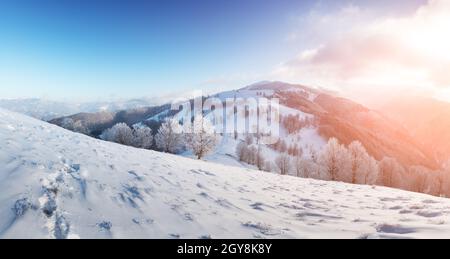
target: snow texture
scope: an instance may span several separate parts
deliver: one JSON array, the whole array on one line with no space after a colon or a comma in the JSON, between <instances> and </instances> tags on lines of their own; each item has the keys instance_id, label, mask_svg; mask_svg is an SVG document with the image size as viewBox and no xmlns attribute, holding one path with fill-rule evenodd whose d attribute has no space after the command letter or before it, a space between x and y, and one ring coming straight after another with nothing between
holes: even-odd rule
<instances>
[{"instance_id":1,"label":"snow texture","mask_svg":"<svg viewBox=\"0 0 450 259\"><path fill-rule=\"evenodd\" d=\"M380 187L365 186L298 178L195 160L178 156L129 147L94 139L21 115L0 109L0 238L225 238L450 238L450 200L421 194Z\"/></svg>"}]
</instances>

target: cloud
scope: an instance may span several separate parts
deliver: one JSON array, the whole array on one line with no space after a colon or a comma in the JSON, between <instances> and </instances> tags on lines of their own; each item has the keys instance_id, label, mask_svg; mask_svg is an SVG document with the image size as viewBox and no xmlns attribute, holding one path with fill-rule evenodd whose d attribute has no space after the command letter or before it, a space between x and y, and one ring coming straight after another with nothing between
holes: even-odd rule
<instances>
[{"instance_id":1,"label":"cloud","mask_svg":"<svg viewBox=\"0 0 450 259\"><path fill-rule=\"evenodd\" d=\"M322 16L314 12L306 18L307 24L314 29L305 33L308 37L314 37L315 43L309 48L302 50L299 55L288 61L278 65L272 73L272 78L279 80L297 81L350 91L365 88L370 88L379 90L394 89L437 89L450 87L450 53L448 49L450 45L450 0L431 0L426 4L420 7L412 15L401 17L392 17L374 16L369 11L353 6L347 6L334 13Z\"/></svg>"}]
</instances>

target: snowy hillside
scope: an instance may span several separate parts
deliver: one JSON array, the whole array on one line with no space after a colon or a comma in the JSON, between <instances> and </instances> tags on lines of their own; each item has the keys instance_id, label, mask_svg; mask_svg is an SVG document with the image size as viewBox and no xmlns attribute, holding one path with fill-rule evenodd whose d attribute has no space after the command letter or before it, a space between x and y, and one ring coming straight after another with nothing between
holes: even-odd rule
<instances>
[{"instance_id":1,"label":"snowy hillside","mask_svg":"<svg viewBox=\"0 0 450 259\"><path fill-rule=\"evenodd\" d=\"M279 113L281 122L280 135L287 145L295 145L305 153L319 152L330 138L335 137L342 143L347 145L354 141L360 141L371 156L380 161L385 157L393 157L405 167L418 165L433 169L438 167L433 157L428 154L420 143L409 134L408 130L378 113L350 100L336 96L322 89L314 89L301 85L278 82L261 82L235 90L222 92L212 96L222 101L235 98L278 98L280 102ZM170 110L171 104L152 107L144 111L124 110L106 119L102 113L84 114L58 118L50 122L73 131L85 133L92 136L99 137L102 132L117 123L125 123L129 125L146 125L156 132L163 121L169 117L182 118L186 113ZM207 159L227 164L237 164L229 158L235 155L235 149L239 141L225 140L221 146ZM286 126L283 122L289 115L298 116L297 122L303 125L291 132L286 132ZM269 157L273 152L273 147L262 145L262 152ZM232 121L234 115L225 109L222 116L226 121ZM253 119L256 114L256 107L249 116ZM236 117L242 119L245 115L236 113ZM240 135L238 139L243 140L245 136ZM67 125L67 120L72 123ZM222 109L216 109L218 113ZM238 102L237 105L244 106Z\"/></svg>"},{"instance_id":2,"label":"snowy hillside","mask_svg":"<svg viewBox=\"0 0 450 259\"><path fill-rule=\"evenodd\" d=\"M28 117L0 109L0 238L7 238L426 238L450 238L450 200L385 188L344 184L297 178L204 162L167 154L133 148L93 139Z\"/></svg>"}]
</instances>

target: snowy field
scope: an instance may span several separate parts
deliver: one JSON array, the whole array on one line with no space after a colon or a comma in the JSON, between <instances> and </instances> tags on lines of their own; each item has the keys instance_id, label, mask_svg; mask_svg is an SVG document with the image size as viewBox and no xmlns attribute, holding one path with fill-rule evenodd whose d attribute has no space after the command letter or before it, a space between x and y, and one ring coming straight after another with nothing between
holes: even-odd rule
<instances>
[{"instance_id":1,"label":"snowy field","mask_svg":"<svg viewBox=\"0 0 450 259\"><path fill-rule=\"evenodd\" d=\"M241 168L193 160L182 157L128 147L89 138L28 117L0 109L0 238L450 238L450 200L381 187L362 186L282 176Z\"/></svg>"}]
</instances>

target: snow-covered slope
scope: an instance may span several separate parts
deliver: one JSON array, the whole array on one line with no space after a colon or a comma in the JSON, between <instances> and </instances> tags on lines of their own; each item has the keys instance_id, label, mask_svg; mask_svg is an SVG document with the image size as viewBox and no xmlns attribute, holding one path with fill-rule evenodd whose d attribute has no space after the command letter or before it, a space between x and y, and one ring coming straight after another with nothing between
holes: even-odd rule
<instances>
[{"instance_id":1,"label":"snow-covered slope","mask_svg":"<svg viewBox=\"0 0 450 259\"><path fill-rule=\"evenodd\" d=\"M0 109L0 238L7 238L292 238L450 238L450 200L385 188L353 185L290 177L193 160L177 156L123 146L94 139L21 115Z\"/></svg>"}]
</instances>

